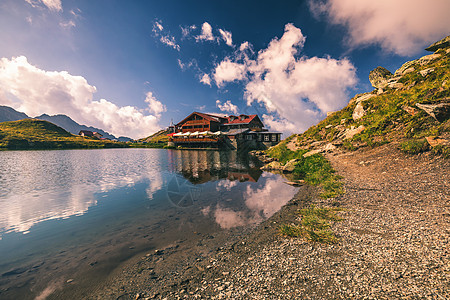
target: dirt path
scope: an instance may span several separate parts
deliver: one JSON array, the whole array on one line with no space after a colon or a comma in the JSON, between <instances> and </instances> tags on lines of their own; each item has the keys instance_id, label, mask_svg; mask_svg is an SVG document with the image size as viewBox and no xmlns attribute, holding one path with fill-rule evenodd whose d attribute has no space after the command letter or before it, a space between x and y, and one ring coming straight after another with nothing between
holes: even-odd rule
<instances>
[{"instance_id":1,"label":"dirt path","mask_svg":"<svg viewBox=\"0 0 450 300\"><path fill-rule=\"evenodd\" d=\"M223 245L206 257L181 261L182 254L166 257L153 254L128 269L129 274L133 274L132 281L120 287L112 285L106 298L117 299L293 299L347 299L351 298L382 299L412 298L417 299L450 299L450 161L427 154L416 156L406 156L390 145L371 150L327 155L338 173L344 176L346 194L330 201L320 200L314 188L305 186L283 209L248 235L237 235L223 240ZM295 211L312 203L323 205L339 205L347 210L340 213L346 220L333 225L333 229L342 241L335 245L325 245L309 243L299 239L287 239L276 234L280 224L290 222L296 218ZM173 272L157 267L162 260L172 261ZM98 292L93 298L102 298L102 291ZM177 252L175 248L166 252Z\"/></svg>"}]
</instances>

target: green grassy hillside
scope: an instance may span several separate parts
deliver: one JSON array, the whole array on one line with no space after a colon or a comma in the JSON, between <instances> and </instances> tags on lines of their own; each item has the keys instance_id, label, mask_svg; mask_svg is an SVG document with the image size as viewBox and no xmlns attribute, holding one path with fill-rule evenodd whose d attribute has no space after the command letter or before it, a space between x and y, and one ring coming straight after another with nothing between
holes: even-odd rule
<instances>
[{"instance_id":1,"label":"green grassy hillside","mask_svg":"<svg viewBox=\"0 0 450 300\"><path fill-rule=\"evenodd\" d=\"M74 135L55 125L46 121L34 119L25 119L20 121L4 122L0 123L0 149L60 149L93 148L125 147L126 144L83 137Z\"/></svg>"},{"instance_id":2,"label":"green grassy hillside","mask_svg":"<svg viewBox=\"0 0 450 300\"><path fill-rule=\"evenodd\" d=\"M372 92L355 96L345 108L328 116L325 120L310 128L305 133L292 136L280 146L285 145L290 141L299 149L318 149L328 144L348 150L354 150L366 147L374 147L388 143L394 143L405 152L413 154L425 151L431 151L449 158L450 154L449 142L450 138L450 121L448 117L450 98L450 48L437 50L435 53L407 63L392 76L390 85ZM434 105L438 104L446 106L447 114L437 119L419 108L420 104ZM363 116L356 119L355 114L357 106ZM407 68L407 72L402 72Z\"/></svg>"}]
</instances>

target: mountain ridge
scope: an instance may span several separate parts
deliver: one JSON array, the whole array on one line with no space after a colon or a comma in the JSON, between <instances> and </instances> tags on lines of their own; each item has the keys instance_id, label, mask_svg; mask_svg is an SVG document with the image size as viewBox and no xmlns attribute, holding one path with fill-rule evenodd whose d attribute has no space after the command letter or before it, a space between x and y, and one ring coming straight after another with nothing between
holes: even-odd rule
<instances>
[{"instance_id":1,"label":"mountain ridge","mask_svg":"<svg viewBox=\"0 0 450 300\"><path fill-rule=\"evenodd\" d=\"M52 123L58 126L75 135L77 135L81 130L85 130L100 133L105 138L112 140L116 140L120 141L125 142L132 140L131 138L122 136L117 138L113 135L101 129L92 126L82 125L78 123L68 116L63 114L52 115L44 114L33 118L47 121ZM0 105L0 122L15 121L26 119L31 119L28 115L22 112L17 111L12 107Z\"/></svg>"}]
</instances>

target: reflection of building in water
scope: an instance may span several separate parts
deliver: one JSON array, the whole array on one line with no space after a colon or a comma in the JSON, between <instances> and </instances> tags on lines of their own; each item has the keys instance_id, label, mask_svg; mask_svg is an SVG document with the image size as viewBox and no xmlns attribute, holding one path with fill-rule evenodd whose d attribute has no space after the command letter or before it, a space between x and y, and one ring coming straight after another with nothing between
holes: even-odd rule
<instances>
[{"instance_id":1,"label":"reflection of building in water","mask_svg":"<svg viewBox=\"0 0 450 300\"><path fill-rule=\"evenodd\" d=\"M256 182L263 172L258 167L258 162L246 155L240 155L235 151L219 152L221 151L170 151L169 158L169 165L170 171L177 172L181 174L192 183L197 184L224 179L244 181Z\"/></svg>"}]
</instances>

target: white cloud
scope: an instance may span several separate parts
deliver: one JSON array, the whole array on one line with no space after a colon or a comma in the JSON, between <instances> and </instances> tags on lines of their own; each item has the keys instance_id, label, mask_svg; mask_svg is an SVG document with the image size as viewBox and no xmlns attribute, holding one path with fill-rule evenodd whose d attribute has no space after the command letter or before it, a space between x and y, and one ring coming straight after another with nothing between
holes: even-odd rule
<instances>
[{"instance_id":1,"label":"white cloud","mask_svg":"<svg viewBox=\"0 0 450 300\"><path fill-rule=\"evenodd\" d=\"M167 46L171 47L175 50L180 51L180 47L177 43L175 37L171 35L168 31L165 31L161 21L157 20L155 21L154 21L152 30L155 36L155 37L159 38L159 41Z\"/></svg>"},{"instance_id":2,"label":"white cloud","mask_svg":"<svg viewBox=\"0 0 450 300\"><path fill-rule=\"evenodd\" d=\"M450 10L450 0L380 0L376 1L370 0L326 0L322 2L310 1L311 11L317 15L323 14L327 16L331 23L344 25L348 27L350 35L349 41L351 46L357 46L378 43L385 49L401 55L410 55L422 50L425 46L440 39L449 34L450 22L449 14Z\"/></svg>"},{"instance_id":3,"label":"white cloud","mask_svg":"<svg viewBox=\"0 0 450 300\"><path fill-rule=\"evenodd\" d=\"M167 36L162 36L160 37L160 41L164 44L178 51L180 51L180 47L176 42L174 37L173 36L165 35Z\"/></svg>"},{"instance_id":4,"label":"white cloud","mask_svg":"<svg viewBox=\"0 0 450 300\"><path fill-rule=\"evenodd\" d=\"M200 79L200 82L206 85L212 86L211 85L211 79L209 75L205 73L205 74L202 75Z\"/></svg>"},{"instance_id":5,"label":"white cloud","mask_svg":"<svg viewBox=\"0 0 450 300\"><path fill-rule=\"evenodd\" d=\"M155 31L156 29L160 31L163 31L164 28L160 22L156 21L155 20L154 29Z\"/></svg>"},{"instance_id":6,"label":"white cloud","mask_svg":"<svg viewBox=\"0 0 450 300\"><path fill-rule=\"evenodd\" d=\"M61 0L25 0L26 2L30 4L34 7L37 7L39 4L40 3L44 4L49 10L54 11L62 11L62 5Z\"/></svg>"},{"instance_id":7,"label":"white cloud","mask_svg":"<svg viewBox=\"0 0 450 300\"><path fill-rule=\"evenodd\" d=\"M219 28L220 35L221 33L222 38L228 46L233 46L232 39L232 34L231 32L220 29Z\"/></svg>"},{"instance_id":8,"label":"white cloud","mask_svg":"<svg viewBox=\"0 0 450 300\"><path fill-rule=\"evenodd\" d=\"M207 22L202 23L201 34L195 37L196 40L199 41L207 40L208 41L214 41L215 39L212 32L212 28L210 24Z\"/></svg>"},{"instance_id":9,"label":"white cloud","mask_svg":"<svg viewBox=\"0 0 450 300\"><path fill-rule=\"evenodd\" d=\"M186 27L180 26L182 33L182 37L185 38L189 36L191 32L197 28L197 26L195 25L192 25L188 26L184 26Z\"/></svg>"},{"instance_id":10,"label":"white cloud","mask_svg":"<svg viewBox=\"0 0 450 300\"><path fill-rule=\"evenodd\" d=\"M159 117L161 114L161 113L166 111L166 109L165 105L164 105L153 96L152 92L147 92L145 102L148 103L149 108L148 108L150 112L154 114Z\"/></svg>"},{"instance_id":11,"label":"white cloud","mask_svg":"<svg viewBox=\"0 0 450 300\"><path fill-rule=\"evenodd\" d=\"M216 83L220 87L225 82L231 82L237 80L237 81L242 80L246 78L246 65L234 62L227 56L220 64L216 66L213 76Z\"/></svg>"},{"instance_id":12,"label":"white cloud","mask_svg":"<svg viewBox=\"0 0 450 300\"><path fill-rule=\"evenodd\" d=\"M231 114L237 115L238 113L238 108L236 105L232 104L230 100L228 100L222 104L220 100L216 100L216 107L218 107L221 111L228 112L233 113Z\"/></svg>"},{"instance_id":13,"label":"white cloud","mask_svg":"<svg viewBox=\"0 0 450 300\"><path fill-rule=\"evenodd\" d=\"M160 114L166 108L149 93L146 100L149 104L149 110L155 114L146 115L136 107L128 106L120 107L104 98L94 102L93 96L96 91L96 87L89 84L84 77L72 75L65 71L45 71L30 64L25 56L10 59L4 58L0 59L0 100L8 99L8 103L14 108L31 116L36 116L44 113L51 114L66 114L79 123L98 127L117 136L126 136L137 138L145 136L160 129L158 123Z\"/></svg>"},{"instance_id":14,"label":"white cloud","mask_svg":"<svg viewBox=\"0 0 450 300\"><path fill-rule=\"evenodd\" d=\"M64 22L60 22L59 24L62 28L69 29L73 27L76 27L76 23L72 20L71 20Z\"/></svg>"},{"instance_id":15,"label":"white cloud","mask_svg":"<svg viewBox=\"0 0 450 300\"><path fill-rule=\"evenodd\" d=\"M303 131L316 122L327 112L344 107L348 100L347 89L356 85L355 67L346 59L338 60L328 57L324 58L312 57L297 57L306 40L300 29L291 24L287 24L283 35L280 39L274 38L267 48L260 51L257 55L256 59L252 60L245 56L242 63L232 61L227 57L215 68L214 79L219 87L225 82L237 80L248 80L245 87L245 96L249 107L254 101L262 104L270 114L262 117L270 128L287 133ZM241 46L244 50L248 47Z\"/></svg>"}]
</instances>

